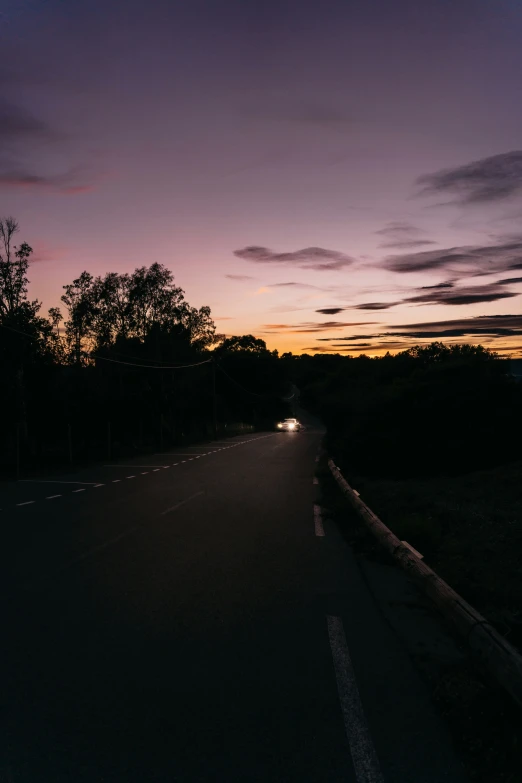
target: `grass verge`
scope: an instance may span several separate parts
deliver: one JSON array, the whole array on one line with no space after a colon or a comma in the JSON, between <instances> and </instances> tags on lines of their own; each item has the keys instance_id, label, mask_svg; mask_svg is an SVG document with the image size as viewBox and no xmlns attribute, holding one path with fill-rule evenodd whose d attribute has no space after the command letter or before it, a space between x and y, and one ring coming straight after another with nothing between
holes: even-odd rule
<instances>
[{"instance_id":1,"label":"grass verge","mask_svg":"<svg viewBox=\"0 0 522 783\"><path fill-rule=\"evenodd\" d=\"M459 477L401 481L377 480L344 472L341 458L337 463L349 483L388 527L422 553L427 563L473 606L487 617L512 644L522 648L522 573L519 568L522 539L522 463ZM522 760L522 714L470 656L462 664L445 667L426 682L439 711L447 723L472 783L515 783L521 780ZM318 469L325 504L358 555L388 563L393 560L379 545L345 500L323 460Z\"/></svg>"}]
</instances>

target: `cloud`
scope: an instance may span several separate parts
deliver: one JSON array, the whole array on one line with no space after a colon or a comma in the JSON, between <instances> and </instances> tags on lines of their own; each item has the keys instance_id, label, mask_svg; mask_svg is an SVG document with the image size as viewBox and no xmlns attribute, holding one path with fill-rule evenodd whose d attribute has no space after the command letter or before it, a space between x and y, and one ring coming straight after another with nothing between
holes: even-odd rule
<instances>
[{"instance_id":1,"label":"cloud","mask_svg":"<svg viewBox=\"0 0 522 783\"><path fill-rule=\"evenodd\" d=\"M460 288L435 288L428 293L420 294L412 297L408 297L403 300L406 303L418 303L452 305L465 305L483 302L490 302L512 297L519 295L514 292L509 292L504 290L496 284L481 286L472 286Z\"/></svg>"},{"instance_id":2,"label":"cloud","mask_svg":"<svg viewBox=\"0 0 522 783\"><path fill-rule=\"evenodd\" d=\"M445 289L452 288L454 287L454 283L450 281L446 282L428 286L422 286L420 290L441 289Z\"/></svg>"},{"instance_id":3,"label":"cloud","mask_svg":"<svg viewBox=\"0 0 522 783\"><path fill-rule=\"evenodd\" d=\"M489 245L459 246L437 250L426 251L388 256L383 260L382 265L385 269L399 273L407 273L428 271L440 269L453 270L456 274L472 276L493 274L503 271L522 269L522 238L518 237L510 241Z\"/></svg>"},{"instance_id":4,"label":"cloud","mask_svg":"<svg viewBox=\"0 0 522 783\"><path fill-rule=\"evenodd\" d=\"M28 112L24 109L7 101L0 99L0 140L2 144L16 142L22 137L47 139L54 137L48 125Z\"/></svg>"},{"instance_id":5,"label":"cloud","mask_svg":"<svg viewBox=\"0 0 522 783\"><path fill-rule=\"evenodd\" d=\"M410 240L402 242L395 242L383 243L379 245L379 247L386 248L403 248L405 249L418 247L437 244L437 242L430 240Z\"/></svg>"},{"instance_id":6,"label":"cloud","mask_svg":"<svg viewBox=\"0 0 522 783\"><path fill-rule=\"evenodd\" d=\"M341 307L333 307L329 308L322 308L315 311L318 313L329 315L335 315L342 311L346 309L347 308Z\"/></svg>"},{"instance_id":7,"label":"cloud","mask_svg":"<svg viewBox=\"0 0 522 783\"><path fill-rule=\"evenodd\" d=\"M472 204L497 201L514 195L522 190L522 151L517 150L481 159L459 167L446 169L419 177L417 181L418 185L422 186L421 195L428 195L440 193L447 193L456 195L455 203Z\"/></svg>"},{"instance_id":8,"label":"cloud","mask_svg":"<svg viewBox=\"0 0 522 783\"><path fill-rule=\"evenodd\" d=\"M69 246L58 244L51 244L43 240L37 240L32 244L33 250L30 259L30 263L40 263L60 260L67 256L70 251Z\"/></svg>"},{"instance_id":9,"label":"cloud","mask_svg":"<svg viewBox=\"0 0 522 783\"><path fill-rule=\"evenodd\" d=\"M497 285L506 285L513 284L522 283L522 277L513 277L515 278L510 278L502 279L497 281Z\"/></svg>"},{"instance_id":10,"label":"cloud","mask_svg":"<svg viewBox=\"0 0 522 783\"><path fill-rule=\"evenodd\" d=\"M386 302L384 303L374 302L356 305L351 309L364 310L383 310L391 308L395 306L401 302Z\"/></svg>"},{"instance_id":11,"label":"cloud","mask_svg":"<svg viewBox=\"0 0 522 783\"><path fill-rule=\"evenodd\" d=\"M437 244L435 241L426 239L422 237L423 231L417 227L407 222L394 221L388 223L381 229L375 232L376 234L384 237L386 241L378 246L385 248L411 248Z\"/></svg>"},{"instance_id":12,"label":"cloud","mask_svg":"<svg viewBox=\"0 0 522 783\"><path fill-rule=\"evenodd\" d=\"M318 247L310 247L292 252L277 253L263 246L249 246L242 249L234 251L234 255L245 260L256 263L274 264L296 266L303 269L318 271L335 271L346 267L352 264L354 259L349 256L338 251L330 250Z\"/></svg>"},{"instance_id":13,"label":"cloud","mask_svg":"<svg viewBox=\"0 0 522 783\"><path fill-rule=\"evenodd\" d=\"M397 346L396 338L411 340L439 340L455 338L468 338L472 340L479 338L489 338L493 340L522 335L522 315L495 315L491 316L479 316L467 318L397 325L388 327L389 331L366 334L316 338L321 342L340 343L358 343L358 341L372 341L371 346L376 349L385 347ZM408 348L413 342L400 344ZM384 342L389 339L393 342Z\"/></svg>"},{"instance_id":14,"label":"cloud","mask_svg":"<svg viewBox=\"0 0 522 783\"><path fill-rule=\"evenodd\" d=\"M244 275L226 274L225 277L232 280L239 281L243 282L244 281L248 281L256 279L252 276Z\"/></svg>"},{"instance_id":15,"label":"cloud","mask_svg":"<svg viewBox=\"0 0 522 783\"><path fill-rule=\"evenodd\" d=\"M62 175L50 176L38 175L22 169L6 170L2 171L0 162L0 186L5 186L32 189L35 190L48 190L65 195L74 195L92 191L95 186L93 182L84 181L82 182L77 170L72 169Z\"/></svg>"},{"instance_id":16,"label":"cloud","mask_svg":"<svg viewBox=\"0 0 522 783\"><path fill-rule=\"evenodd\" d=\"M296 282L285 282L283 283L270 284L266 287L271 288L290 288L288 287L297 288L301 288L317 290L321 291L328 290L311 284Z\"/></svg>"},{"instance_id":17,"label":"cloud","mask_svg":"<svg viewBox=\"0 0 522 783\"><path fill-rule=\"evenodd\" d=\"M279 331L282 330L289 331L293 333L312 333L332 330L349 327L360 326L366 326L377 322L351 322L329 321L320 323L312 322L306 322L295 324L264 324L262 328Z\"/></svg>"},{"instance_id":18,"label":"cloud","mask_svg":"<svg viewBox=\"0 0 522 783\"><path fill-rule=\"evenodd\" d=\"M48 124L24 109L10 102L0 99L0 187L22 188L36 190L46 190L67 195L73 195L93 190L94 180L92 172L85 166L71 166L64 172L57 174L43 173L40 160L45 159L45 153L48 148L60 144L62 153L67 137L63 134L52 128Z\"/></svg>"},{"instance_id":19,"label":"cloud","mask_svg":"<svg viewBox=\"0 0 522 783\"><path fill-rule=\"evenodd\" d=\"M439 338L445 336L458 336L489 335L495 337L502 337L522 334L522 315L503 315L482 316L459 319L398 325L392 328L413 337Z\"/></svg>"}]
</instances>

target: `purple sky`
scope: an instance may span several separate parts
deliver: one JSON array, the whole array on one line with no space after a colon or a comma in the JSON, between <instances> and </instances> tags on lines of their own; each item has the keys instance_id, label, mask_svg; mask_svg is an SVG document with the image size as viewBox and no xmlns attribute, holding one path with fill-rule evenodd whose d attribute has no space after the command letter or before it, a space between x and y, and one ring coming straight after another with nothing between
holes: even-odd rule
<instances>
[{"instance_id":1,"label":"purple sky","mask_svg":"<svg viewBox=\"0 0 522 783\"><path fill-rule=\"evenodd\" d=\"M380 353L435 339L478 342L522 356L522 7L517 0L321 0L148 0L2 0L0 10L0 214L12 214L21 222L21 237L36 249L31 271L31 294L43 299L45 307L58 304L62 287L85 269L96 275L160 261L171 268L193 306L210 305L220 332L235 334L250 332L266 340L270 348Z\"/></svg>"}]
</instances>

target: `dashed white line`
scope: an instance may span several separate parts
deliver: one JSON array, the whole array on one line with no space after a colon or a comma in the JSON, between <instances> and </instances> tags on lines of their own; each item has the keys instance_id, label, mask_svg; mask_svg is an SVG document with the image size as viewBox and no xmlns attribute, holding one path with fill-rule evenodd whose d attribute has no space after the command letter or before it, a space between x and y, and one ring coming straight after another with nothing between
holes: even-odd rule
<instances>
[{"instance_id":1,"label":"dashed white line","mask_svg":"<svg viewBox=\"0 0 522 783\"><path fill-rule=\"evenodd\" d=\"M73 490L73 493L77 493L85 491L85 489L83 488L79 488L81 489Z\"/></svg>"},{"instance_id":2,"label":"dashed white line","mask_svg":"<svg viewBox=\"0 0 522 783\"><path fill-rule=\"evenodd\" d=\"M131 475L126 477L128 479L132 479L136 477L135 475Z\"/></svg>"},{"instance_id":3,"label":"dashed white line","mask_svg":"<svg viewBox=\"0 0 522 783\"><path fill-rule=\"evenodd\" d=\"M57 498L62 497L61 493L56 495L54 495L46 497L46 500L54 499Z\"/></svg>"},{"instance_id":4,"label":"dashed white line","mask_svg":"<svg viewBox=\"0 0 522 783\"><path fill-rule=\"evenodd\" d=\"M27 501L25 502L24 502L16 504L18 506L23 506L35 503L35 501Z\"/></svg>"},{"instance_id":5,"label":"dashed white line","mask_svg":"<svg viewBox=\"0 0 522 783\"><path fill-rule=\"evenodd\" d=\"M118 483L122 480L117 479L115 480L113 480L112 483Z\"/></svg>"},{"instance_id":6,"label":"dashed white line","mask_svg":"<svg viewBox=\"0 0 522 783\"><path fill-rule=\"evenodd\" d=\"M19 483L42 483L65 484L89 485L95 485L97 482L68 481L54 480L19 480Z\"/></svg>"},{"instance_id":7,"label":"dashed white line","mask_svg":"<svg viewBox=\"0 0 522 783\"><path fill-rule=\"evenodd\" d=\"M328 631L334 666L340 703L344 719L345 729L349 744L357 783L384 783L377 755L368 729L352 664L341 618L334 616L327 616Z\"/></svg>"},{"instance_id":8,"label":"dashed white line","mask_svg":"<svg viewBox=\"0 0 522 783\"><path fill-rule=\"evenodd\" d=\"M160 515L164 515L184 505L189 502L195 498L204 494L205 492L201 491L196 493L188 498L179 502L178 503L162 512Z\"/></svg>"},{"instance_id":9,"label":"dashed white line","mask_svg":"<svg viewBox=\"0 0 522 783\"><path fill-rule=\"evenodd\" d=\"M313 511L314 509L314 515L315 535L319 537L324 537L325 535L322 518L320 505L314 504Z\"/></svg>"},{"instance_id":10,"label":"dashed white line","mask_svg":"<svg viewBox=\"0 0 522 783\"><path fill-rule=\"evenodd\" d=\"M150 472L149 471L145 471L140 474L142 475L146 475Z\"/></svg>"},{"instance_id":11,"label":"dashed white line","mask_svg":"<svg viewBox=\"0 0 522 783\"><path fill-rule=\"evenodd\" d=\"M152 471L154 472L159 472L160 468L157 468Z\"/></svg>"},{"instance_id":12,"label":"dashed white line","mask_svg":"<svg viewBox=\"0 0 522 783\"><path fill-rule=\"evenodd\" d=\"M99 484L95 484L93 488L96 488L104 486L104 484L100 483Z\"/></svg>"}]
</instances>

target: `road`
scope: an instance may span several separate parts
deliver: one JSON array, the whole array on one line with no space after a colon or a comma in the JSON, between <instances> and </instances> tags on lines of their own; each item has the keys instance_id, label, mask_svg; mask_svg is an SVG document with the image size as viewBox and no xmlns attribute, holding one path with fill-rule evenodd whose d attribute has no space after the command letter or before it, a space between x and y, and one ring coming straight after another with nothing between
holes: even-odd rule
<instances>
[{"instance_id":1,"label":"road","mask_svg":"<svg viewBox=\"0 0 522 783\"><path fill-rule=\"evenodd\" d=\"M0 495L2 530L2 663L1 668L0 781L10 783L74 783L244 781L363 783L433 783L461 781L459 765L422 681L361 576L350 549L331 522L322 517L314 475L322 433L310 427L299 433L260 433L96 467L74 474L3 485Z\"/></svg>"}]
</instances>

